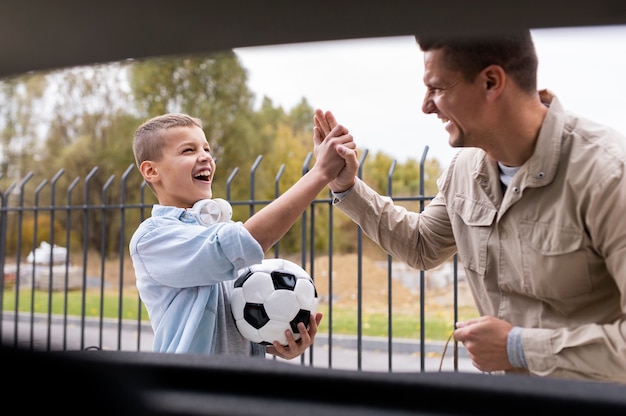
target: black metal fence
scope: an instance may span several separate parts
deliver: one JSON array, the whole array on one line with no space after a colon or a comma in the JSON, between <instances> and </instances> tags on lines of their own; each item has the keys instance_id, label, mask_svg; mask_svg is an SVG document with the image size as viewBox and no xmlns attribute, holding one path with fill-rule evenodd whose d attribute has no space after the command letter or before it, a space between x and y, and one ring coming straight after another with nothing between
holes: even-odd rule
<instances>
[{"instance_id":1,"label":"black metal fence","mask_svg":"<svg viewBox=\"0 0 626 416\"><path fill-rule=\"evenodd\" d=\"M128 241L136 225L149 214L153 201L143 182L137 180L138 171L131 164L117 181L114 174L103 185L96 185L93 179L98 171L96 166L83 178L76 178L61 190L59 184L63 171L37 185L31 184L32 173L0 191L0 273L4 284L0 286L0 338L3 344L46 351L100 349L142 351L151 351L152 331L142 304L134 289L134 276L129 266ZM356 327L354 334L335 334L333 308L334 211L330 197L313 201L310 210L302 214L302 237L301 262L314 279L323 273L328 276L328 307L325 319L326 331L319 333L315 343L300 361L304 364L335 368L373 369L387 371L418 371L441 370L447 346L443 341L426 342L426 273L412 270L419 301L414 312L419 315L419 336L411 339L393 337L393 312L392 284L396 263L389 255L381 267L387 268L387 335L382 337L364 336L362 317L368 306L361 296L363 285L363 236L355 225L356 243ZM261 205L269 203L255 198L255 175L260 157L250 170L250 200L231 200L231 185L239 170L234 170L227 182L226 198L234 206L248 206L251 216ZM317 253L311 235L320 222L314 207L323 204L329 216L323 223L328 227L329 242L326 253ZM388 195L396 200L418 202L421 210L432 197L424 195L424 169L427 147L420 162L420 195L395 199L391 192L395 161L389 170ZM451 307L456 323L458 306L458 276L455 257L451 287L453 301ZM448 369L459 369L458 357L464 354L456 347L450 348ZM321 254L328 255L328 270L316 270L312 259ZM133 192L134 202L129 200L129 186L132 176L142 190ZM276 194L279 195L280 172L276 177ZM361 163L362 169L368 152L363 152ZM435 364L427 364L429 357L436 358ZM310 162L310 154L303 166L303 172ZM275 247L274 257L282 255ZM44 196L50 200L49 204L43 203ZM82 182L82 196L77 193Z\"/></svg>"}]
</instances>

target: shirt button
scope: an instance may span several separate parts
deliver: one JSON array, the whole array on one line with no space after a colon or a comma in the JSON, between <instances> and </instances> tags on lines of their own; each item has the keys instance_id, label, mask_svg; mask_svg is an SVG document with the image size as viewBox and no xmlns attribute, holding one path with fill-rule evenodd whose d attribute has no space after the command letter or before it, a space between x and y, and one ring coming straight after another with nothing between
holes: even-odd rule
<instances>
[{"instance_id":1,"label":"shirt button","mask_svg":"<svg viewBox=\"0 0 626 416\"><path fill-rule=\"evenodd\" d=\"M513 192L518 193L519 193L519 188L516 186L512 188Z\"/></svg>"}]
</instances>

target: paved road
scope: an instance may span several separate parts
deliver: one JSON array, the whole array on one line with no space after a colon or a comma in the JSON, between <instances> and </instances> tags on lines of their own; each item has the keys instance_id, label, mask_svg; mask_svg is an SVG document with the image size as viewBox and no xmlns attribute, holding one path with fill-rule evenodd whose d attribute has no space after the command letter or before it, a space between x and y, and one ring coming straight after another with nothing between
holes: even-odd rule
<instances>
[{"instance_id":1,"label":"paved road","mask_svg":"<svg viewBox=\"0 0 626 416\"><path fill-rule=\"evenodd\" d=\"M14 336L17 332L17 346L47 351L96 349L130 351L150 351L153 337L151 327L146 324L139 325L135 322L123 322L121 331L117 321L103 320L103 325L98 325L99 321L68 318L65 324L62 317L50 317L38 315L33 317L29 314L20 314L17 328L13 314L4 313L2 323L2 343L8 345L16 345ZM333 335L331 344L326 334L318 334L315 345L303 357L288 361L269 356L268 358L295 364L338 369L368 371L416 372L455 371L454 346L452 342L446 347L443 342L426 344L423 370L419 343L410 341L394 340L393 347L393 355L388 353L388 340L384 338L364 338L360 340L353 336ZM465 350L459 345L456 370L464 372L478 372L467 357Z\"/></svg>"}]
</instances>

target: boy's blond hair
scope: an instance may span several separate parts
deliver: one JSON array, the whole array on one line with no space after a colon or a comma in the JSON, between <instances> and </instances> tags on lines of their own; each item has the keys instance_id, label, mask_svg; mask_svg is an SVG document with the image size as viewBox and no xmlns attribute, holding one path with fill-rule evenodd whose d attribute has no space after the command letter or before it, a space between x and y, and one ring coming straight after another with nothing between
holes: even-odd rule
<instances>
[{"instance_id":1,"label":"boy's blond hair","mask_svg":"<svg viewBox=\"0 0 626 416\"><path fill-rule=\"evenodd\" d=\"M202 129L203 125L201 120L182 113L169 113L151 118L138 127L135 133L133 143L133 151L137 168L141 171L141 163L145 161L159 161L162 156L162 150L165 145L165 138L163 133L169 129L177 127L198 127ZM145 182L148 186L156 195L156 191L150 182Z\"/></svg>"},{"instance_id":2,"label":"boy's blond hair","mask_svg":"<svg viewBox=\"0 0 626 416\"><path fill-rule=\"evenodd\" d=\"M198 127L202 129L203 125L201 120L182 113L169 113L151 118L138 127L135 133L133 144L133 152L138 169L143 161L157 161L161 159L162 155L162 150L165 144L163 132L170 128L179 127Z\"/></svg>"}]
</instances>

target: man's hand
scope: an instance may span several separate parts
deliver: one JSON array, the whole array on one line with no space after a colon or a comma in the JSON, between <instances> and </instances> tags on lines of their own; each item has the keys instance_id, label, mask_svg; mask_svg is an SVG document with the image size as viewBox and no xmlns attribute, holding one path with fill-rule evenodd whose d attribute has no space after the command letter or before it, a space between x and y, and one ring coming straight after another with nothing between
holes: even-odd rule
<instances>
[{"instance_id":1,"label":"man's hand","mask_svg":"<svg viewBox=\"0 0 626 416\"><path fill-rule=\"evenodd\" d=\"M298 330L301 338L297 341L294 338L293 333L289 330L285 331L288 343L288 345L284 346L277 342L266 348L266 352L288 360L295 358L299 356L306 351L307 348L312 345L322 318L322 313L317 312L315 315L311 314L308 331L303 322L298 323Z\"/></svg>"},{"instance_id":2,"label":"man's hand","mask_svg":"<svg viewBox=\"0 0 626 416\"><path fill-rule=\"evenodd\" d=\"M503 320L490 316L486 316L462 322L458 322L454 334L454 339L464 345L474 366L480 370L486 372L509 370L513 368L508 360L507 349L507 341L509 332L513 329L513 325Z\"/></svg>"}]
</instances>

